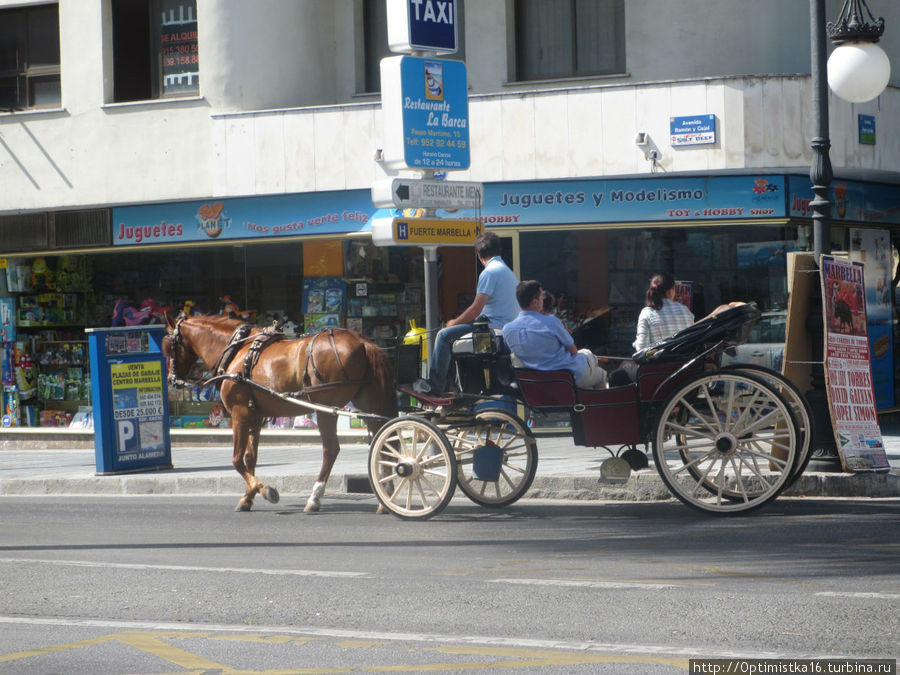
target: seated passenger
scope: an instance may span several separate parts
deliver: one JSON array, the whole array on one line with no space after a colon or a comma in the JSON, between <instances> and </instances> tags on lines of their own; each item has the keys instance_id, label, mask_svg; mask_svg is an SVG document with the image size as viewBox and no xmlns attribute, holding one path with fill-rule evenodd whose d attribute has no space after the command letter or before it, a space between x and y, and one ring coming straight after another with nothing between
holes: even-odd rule
<instances>
[{"instance_id":1,"label":"seated passenger","mask_svg":"<svg viewBox=\"0 0 900 675\"><path fill-rule=\"evenodd\" d=\"M636 352L658 343L694 323L694 316L687 307L675 299L675 280L669 273L657 273L651 280L646 295L646 305L639 314L636 336L633 346Z\"/></svg>"},{"instance_id":2,"label":"seated passenger","mask_svg":"<svg viewBox=\"0 0 900 675\"><path fill-rule=\"evenodd\" d=\"M518 317L504 326L503 335L506 344L525 367L541 370L569 370L573 375L576 385L580 388L605 388L607 381L607 373L599 364L596 356L588 349L577 350L571 335L556 316L542 313L543 298L541 285L536 281L530 280L519 283L516 288L516 296L521 310Z\"/></svg>"}]
</instances>

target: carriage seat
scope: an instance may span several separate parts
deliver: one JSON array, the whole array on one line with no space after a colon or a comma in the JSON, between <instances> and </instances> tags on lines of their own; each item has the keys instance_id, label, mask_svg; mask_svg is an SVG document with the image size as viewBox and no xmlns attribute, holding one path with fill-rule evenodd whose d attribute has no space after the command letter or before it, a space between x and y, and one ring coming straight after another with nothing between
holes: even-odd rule
<instances>
[{"instance_id":1,"label":"carriage seat","mask_svg":"<svg viewBox=\"0 0 900 675\"><path fill-rule=\"evenodd\" d=\"M530 408L547 412L571 410L577 402L576 389L574 378L571 372L567 370L551 370L547 371L515 366L514 370L519 390L524 401Z\"/></svg>"},{"instance_id":2,"label":"carriage seat","mask_svg":"<svg viewBox=\"0 0 900 675\"><path fill-rule=\"evenodd\" d=\"M555 412L569 412L575 444L582 446L633 445L640 442L638 387L634 384L602 389L584 389L576 387L572 373L567 370L554 370L546 371L527 368L514 368L520 396L530 409L544 413Z\"/></svg>"}]
</instances>

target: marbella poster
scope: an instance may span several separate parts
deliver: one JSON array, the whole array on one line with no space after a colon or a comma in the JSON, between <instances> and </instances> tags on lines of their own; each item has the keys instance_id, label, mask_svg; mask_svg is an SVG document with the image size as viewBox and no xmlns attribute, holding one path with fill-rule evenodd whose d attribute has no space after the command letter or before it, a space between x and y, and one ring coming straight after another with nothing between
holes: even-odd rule
<instances>
[{"instance_id":1,"label":"marbella poster","mask_svg":"<svg viewBox=\"0 0 900 675\"><path fill-rule=\"evenodd\" d=\"M890 470L878 421L873 386L866 316L864 270L862 263L822 255L821 272L825 327L825 368L827 396L830 406L836 443L844 470L853 472Z\"/></svg>"}]
</instances>

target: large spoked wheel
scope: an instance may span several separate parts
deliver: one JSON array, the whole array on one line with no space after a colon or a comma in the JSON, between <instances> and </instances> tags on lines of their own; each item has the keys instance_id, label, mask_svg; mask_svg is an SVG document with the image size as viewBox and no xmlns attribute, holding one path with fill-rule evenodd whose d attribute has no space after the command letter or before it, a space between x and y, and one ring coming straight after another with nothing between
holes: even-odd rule
<instances>
[{"instance_id":1,"label":"large spoked wheel","mask_svg":"<svg viewBox=\"0 0 900 675\"><path fill-rule=\"evenodd\" d=\"M438 514L444 509L452 498L457 484L457 470L455 456L449 443L442 431L428 421L412 416L396 418L386 423L375 436L370 446L368 474L371 485L381 504L395 515L404 519L426 519Z\"/></svg>"},{"instance_id":2,"label":"large spoked wheel","mask_svg":"<svg viewBox=\"0 0 900 675\"><path fill-rule=\"evenodd\" d=\"M777 497L791 476L797 455L799 430L789 403L775 388L764 380L748 373L727 370L695 377L678 391L661 412L653 445L654 460L662 479L675 496L685 504L702 511L722 514L744 512L760 507Z\"/></svg>"},{"instance_id":3,"label":"large spoked wheel","mask_svg":"<svg viewBox=\"0 0 900 675\"><path fill-rule=\"evenodd\" d=\"M462 491L475 503L487 507L505 507L517 501L529 488L534 480L538 461L537 443L532 433L523 421L516 416L500 410L485 410L476 414L472 424L463 426L454 426L447 429L447 436L453 445L458 465L458 484Z\"/></svg>"},{"instance_id":4,"label":"large spoked wheel","mask_svg":"<svg viewBox=\"0 0 900 675\"><path fill-rule=\"evenodd\" d=\"M815 435L814 419L812 409L806 398L793 382L780 373L760 365L750 364L735 364L727 368L742 370L761 378L773 386L783 395L790 405L798 425L798 429L800 433L796 463L789 479L784 488L785 490L792 486L803 473L807 467L811 458L810 448Z\"/></svg>"}]
</instances>

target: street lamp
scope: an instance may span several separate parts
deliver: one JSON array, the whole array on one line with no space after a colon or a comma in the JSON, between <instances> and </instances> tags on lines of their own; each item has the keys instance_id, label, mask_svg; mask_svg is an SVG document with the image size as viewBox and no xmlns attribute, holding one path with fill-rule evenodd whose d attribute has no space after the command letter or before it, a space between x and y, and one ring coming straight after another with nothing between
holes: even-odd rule
<instances>
[{"instance_id":1,"label":"street lamp","mask_svg":"<svg viewBox=\"0 0 900 675\"><path fill-rule=\"evenodd\" d=\"M844 0L838 21L826 25L825 0L810 0L811 40L811 76L814 137L810 142L813 152L810 175L814 197L810 204L812 210L814 263L818 269L822 254L830 252L830 209L829 192L833 174L830 158L828 91L829 84L837 95L852 102L868 101L877 97L886 86L890 76L890 64L883 51L875 45L884 31L884 19L875 20L864 0ZM812 389L805 394L814 412L816 435L812 449L813 458L832 459L837 457L825 389L823 308L818 283L813 289L807 325L812 341ZM826 31L829 38L838 46L826 62ZM866 22L863 8L873 23Z\"/></svg>"},{"instance_id":2,"label":"street lamp","mask_svg":"<svg viewBox=\"0 0 900 675\"><path fill-rule=\"evenodd\" d=\"M881 94L890 79L890 63L884 52L876 44L884 30L884 18L875 19L864 0L844 0L837 22L825 22L825 0L810 0L811 32L811 77L815 136L811 142L813 153L810 175L814 197L811 203L813 224L813 244L816 266L822 254L830 252L830 204L828 195L833 175L829 154L830 149L828 103L828 85L840 97L852 102L861 102L874 99ZM826 62L825 32L837 47Z\"/></svg>"},{"instance_id":3,"label":"street lamp","mask_svg":"<svg viewBox=\"0 0 900 675\"><path fill-rule=\"evenodd\" d=\"M827 25L828 35L837 47L828 59L828 84L837 96L851 102L865 102L876 98L886 87L890 78L890 62L884 51L876 44L884 30L884 18L874 19L864 0L854 0L844 3L838 21ZM866 22L862 9L868 14L871 24Z\"/></svg>"}]
</instances>

